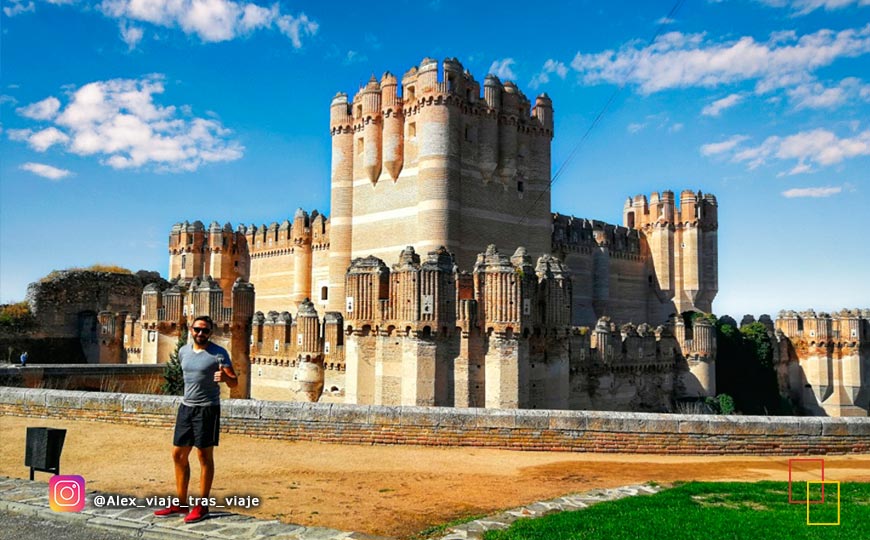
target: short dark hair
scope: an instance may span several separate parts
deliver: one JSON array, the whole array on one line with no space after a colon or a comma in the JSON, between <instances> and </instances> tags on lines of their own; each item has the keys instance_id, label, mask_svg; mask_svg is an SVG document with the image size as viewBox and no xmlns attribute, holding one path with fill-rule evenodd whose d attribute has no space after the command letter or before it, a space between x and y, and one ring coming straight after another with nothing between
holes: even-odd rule
<instances>
[{"instance_id":1,"label":"short dark hair","mask_svg":"<svg viewBox=\"0 0 870 540\"><path fill-rule=\"evenodd\" d=\"M214 322L209 315L202 315L197 317L196 317L191 325L192 326L194 322L201 321L205 321L208 325L209 329L212 330L214 329Z\"/></svg>"}]
</instances>

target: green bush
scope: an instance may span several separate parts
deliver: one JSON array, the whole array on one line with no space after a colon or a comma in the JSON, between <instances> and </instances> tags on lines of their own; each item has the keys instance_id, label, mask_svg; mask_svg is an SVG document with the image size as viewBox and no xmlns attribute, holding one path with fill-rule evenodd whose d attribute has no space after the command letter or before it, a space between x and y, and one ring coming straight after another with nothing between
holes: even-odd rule
<instances>
[{"instance_id":1,"label":"green bush","mask_svg":"<svg viewBox=\"0 0 870 540\"><path fill-rule=\"evenodd\" d=\"M186 326L183 326L174 351L170 354L170 358L164 369L163 375L165 382L161 388L162 393L166 395L183 395L184 391L184 386L183 373L179 358L179 350L187 343L188 335Z\"/></svg>"}]
</instances>

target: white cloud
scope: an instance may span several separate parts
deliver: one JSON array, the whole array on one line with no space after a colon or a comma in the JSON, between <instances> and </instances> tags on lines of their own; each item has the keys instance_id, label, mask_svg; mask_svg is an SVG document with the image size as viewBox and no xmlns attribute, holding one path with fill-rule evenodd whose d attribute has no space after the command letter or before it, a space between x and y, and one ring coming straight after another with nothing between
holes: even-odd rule
<instances>
[{"instance_id":1,"label":"white cloud","mask_svg":"<svg viewBox=\"0 0 870 540\"><path fill-rule=\"evenodd\" d=\"M301 38L315 35L319 28L319 23L310 20L304 13L296 17L289 15L284 15L277 18L276 23L282 34L290 38L295 48L302 48Z\"/></svg>"},{"instance_id":2,"label":"white cloud","mask_svg":"<svg viewBox=\"0 0 870 540\"><path fill-rule=\"evenodd\" d=\"M156 75L137 80L117 79L90 83L72 92L66 105L54 119L54 126L35 132L30 129L8 131L11 140L26 141L34 150L43 151L54 145L60 145L67 151L81 156L99 155L102 163L118 169L152 167L158 170L194 170L206 163L240 159L244 149L239 143L230 139L230 133L217 119L193 117L188 106L162 106L154 102L154 97L164 92L162 77Z\"/></svg>"},{"instance_id":3,"label":"white cloud","mask_svg":"<svg viewBox=\"0 0 870 540\"><path fill-rule=\"evenodd\" d=\"M578 53L570 64L587 84L609 83L620 84L637 84L642 93L648 94L668 89L691 87L711 87L750 80L756 81L756 92L765 92L778 88L794 86L812 80L814 71L844 57L854 57L870 52L870 23L862 28L839 31L824 30L798 37L793 33L774 33L768 42L757 42L753 37L743 37L736 41L719 43L707 40L704 34L683 34L676 31L661 35L651 45L645 46L637 41L629 43L617 51L610 50L593 54Z\"/></svg>"},{"instance_id":4,"label":"white cloud","mask_svg":"<svg viewBox=\"0 0 870 540\"><path fill-rule=\"evenodd\" d=\"M794 104L796 109L810 108L815 109L834 108L855 99L861 99L870 100L870 85L864 84L857 78L851 77L842 80L837 86L827 87L818 82L807 83L788 90L787 93L790 99Z\"/></svg>"},{"instance_id":5,"label":"white cloud","mask_svg":"<svg viewBox=\"0 0 870 540\"><path fill-rule=\"evenodd\" d=\"M343 60L343 65L349 65L354 63L366 61L367 60L367 56L358 52L354 50L349 50L345 56Z\"/></svg>"},{"instance_id":6,"label":"white cloud","mask_svg":"<svg viewBox=\"0 0 870 540\"><path fill-rule=\"evenodd\" d=\"M668 129L669 132L674 133L681 131L684 127L684 123L673 123Z\"/></svg>"},{"instance_id":7,"label":"white cloud","mask_svg":"<svg viewBox=\"0 0 870 540\"><path fill-rule=\"evenodd\" d=\"M745 135L734 135L725 141L707 144L701 146L700 151L702 155L709 156L716 155L731 151L733 149L740 143L749 137Z\"/></svg>"},{"instance_id":8,"label":"white cloud","mask_svg":"<svg viewBox=\"0 0 870 540\"><path fill-rule=\"evenodd\" d=\"M515 80L517 77L511 66L515 65L515 60L512 58L507 58L494 61L489 68L489 73L493 74L503 80Z\"/></svg>"},{"instance_id":9,"label":"white cloud","mask_svg":"<svg viewBox=\"0 0 870 540\"><path fill-rule=\"evenodd\" d=\"M531 88L537 88L542 84L549 83L551 74L556 74L559 78L563 79L567 76L568 68L564 63L553 59L548 59L545 63L540 72L535 75L530 83Z\"/></svg>"},{"instance_id":10,"label":"white cloud","mask_svg":"<svg viewBox=\"0 0 870 540\"><path fill-rule=\"evenodd\" d=\"M784 137L774 136L768 137L760 145L738 148L739 143L747 139L743 136L736 136L724 142L701 146L701 153L707 156L732 152L731 161L739 163L746 163L750 169L754 169L772 160L787 161L796 161L795 166L785 174L791 175L812 172L814 166L830 166L855 157L870 155L870 130L866 130L851 138L847 137L841 138L827 129L813 129Z\"/></svg>"},{"instance_id":11,"label":"white cloud","mask_svg":"<svg viewBox=\"0 0 870 540\"><path fill-rule=\"evenodd\" d=\"M715 117L720 115L723 110L730 108L740 103L745 98L740 94L734 93L715 101L703 108L702 115Z\"/></svg>"},{"instance_id":12,"label":"white cloud","mask_svg":"<svg viewBox=\"0 0 870 540\"><path fill-rule=\"evenodd\" d=\"M69 137L64 133L54 127L50 127L31 134L28 138L28 144L34 149L40 152L44 152L49 148L57 144L64 144L69 141Z\"/></svg>"},{"instance_id":13,"label":"white cloud","mask_svg":"<svg viewBox=\"0 0 870 540\"><path fill-rule=\"evenodd\" d=\"M123 41L127 44L129 49L131 50L135 48L144 36L144 33L142 29L133 25L127 21L121 21L119 27Z\"/></svg>"},{"instance_id":14,"label":"white cloud","mask_svg":"<svg viewBox=\"0 0 870 540\"><path fill-rule=\"evenodd\" d=\"M35 11L35 5L33 1L15 0L7 0L7 6L3 7L3 11L7 17L13 17L26 12L31 12Z\"/></svg>"},{"instance_id":15,"label":"white cloud","mask_svg":"<svg viewBox=\"0 0 870 540\"><path fill-rule=\"evenodd\" d=\"M800 198L804 197L817 198L829 197L838 194L842 192L842 187L832 187L793 188L782 192L782 195L787 198Z\"/></svg>"},{"instance_id":16,"label":"white cloud","mask_svg":"<svg viewBox=\"0 0 870 540\"><path fill-rule=\"evenodd\" d=\"M661 25L667 25L672 24L676 21L672 18L664 17L660 17L656 22L656 24Z\"/></svg>"},{"instance_id":17,"label":"white cloud","mask_svg":"<svg viewBox=\"0 0 870 540\"><path fill-rule=\"evenodd\" d=\"M50 120L55 117L60 107L60 101L54 97L50 97L38 102L16 109L16 111L19 115L36 120Z\"/></svg>"},{"instance_id":18,"label":"white cloud","mask_svg":"<svg viewBox=\"0 0 870 540\"><path fill-rule=\"evenodd\" d=\"M629 123L626 129L629 133L634 134L639 132L647 125L644 123Z\"/></svg>"},{"instance_id":19,"label":"white cloud","mask_svg":"<svg viewBox=\"0 0 870 540\"><path fill-rule=\"evenodd\" d=\"M24 170L51 180L60 180L72 174L69 170L57 168L52 166L39 163L28 162L21 165L19 169Z\"/></svg>"},{"instance_id":20,"label":"white cloud","mask_svg":"<svg viewBox=\"0 0 870 540\"><path fill-rule=\"evenodd\" d=\"M797 15L805 15L821 8L827 11L831 11L855 5L860 6L866 6L870 5L870 0L759 0L760 2L773 7L788 7Z\"/></svg>"},{"instance_id":21,"label":"white cloud","mask_svg":"<svg viewBox=\"0 0 870 540\"><path fill-rule=\"evenodd\" d=\"M303 12L296 16L281 13L280 4L276 2L269 8L250 2L231 0L102 0L96 3L99 10L106 16L118 21L122 38L132 50L143 37L143 23L168 28L179 29L187 35L196 35L202 42L218 42L231 40L257 31L275 28L290 39L295 48L302 48L302 37L314 36L318 29L318 23L311 21ZM16 4L3 10L33 11L34 7L32 2L22 9L23 0L12 0ZM54 4L74 3L71 0L44 0ZM81 9L91 9L87 2L80 2Z\"/></svg>"}]
</instances>

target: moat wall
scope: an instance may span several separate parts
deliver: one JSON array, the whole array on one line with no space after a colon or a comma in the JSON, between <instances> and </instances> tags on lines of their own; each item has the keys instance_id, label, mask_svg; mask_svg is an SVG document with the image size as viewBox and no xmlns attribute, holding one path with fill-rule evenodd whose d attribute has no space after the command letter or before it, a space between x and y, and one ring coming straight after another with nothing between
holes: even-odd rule
<instances>
[{"instance_id":1,"label":"moat wall","mask_svg":"<svg viewBox=\"0 0 870 540\"><path fill-rule=\"evenodd\" d=\"M248 400L224 400L222 414L222 431L263 438L353 444L412 444L428 446L469 446L518 450L673 454L784 455L870 453L870 418L779 417L678 415L581 411L470 409L456 408L364 406L341 404L279 402ZM172 428L180 397L113 394L0 387L0 415L66 419L72 418L123 424Z\"/></svg>"}]
</instances>

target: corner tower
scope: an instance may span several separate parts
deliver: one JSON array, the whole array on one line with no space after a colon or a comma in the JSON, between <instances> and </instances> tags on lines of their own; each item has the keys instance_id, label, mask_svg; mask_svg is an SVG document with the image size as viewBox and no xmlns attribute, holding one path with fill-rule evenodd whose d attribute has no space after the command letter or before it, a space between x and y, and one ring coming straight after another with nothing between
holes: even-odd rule
<instances>
[{"instance_id":1,"label":"corner tower","mask_svg":"<svg viewBox=\"0 0 870 540\"><path fill-rule=\"evenodd\" d=\"M651 285L659 301L650 308L649 317L654 320L668 317L672 313L682 313L688 311L712 312L712 302L718 291L718 205L715 195L685 190L681 192L678 206L672 191L653 192L648 201L646 196L638 195L627 200L624 207L624 223L626 227L639 230L650 256L648 271Z\"/></svg>"}]
</instances>

